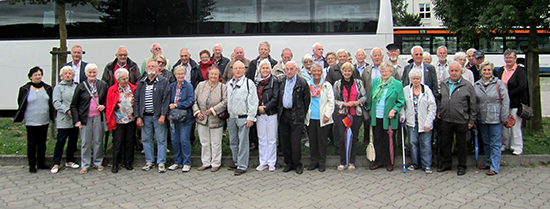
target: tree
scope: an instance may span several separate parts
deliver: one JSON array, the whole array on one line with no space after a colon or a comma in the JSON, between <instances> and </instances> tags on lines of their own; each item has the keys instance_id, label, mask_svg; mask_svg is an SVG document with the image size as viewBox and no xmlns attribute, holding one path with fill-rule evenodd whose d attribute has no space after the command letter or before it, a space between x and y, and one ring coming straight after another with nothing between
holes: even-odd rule
<instances>
[{"instance_id":1,"label":"tree","mask_svg":"<svg viewBox=\"0 0 550 209\"><path fill-rule=\"evenodd\" d=\"M391 1L392 5L393 19L394 26L420 26L422 25L421 18L418 14L411 14L407 12L408 3L404 3L404 0L393 0Z\"/></svg>"},{"instance_id":2,"label":"tree","mask_svg":"<svg viewBox=\"0 0 550 209\"><path fill-rule=\"evenodd\" d=\"M42 4L46 4L50 2L55 2L56 6L59 25L60 45L60 51L67 51L67 30L66 25L65 4L71 4L72 6L83 5L90 3L91 4L96 5L99 0L9 0L9 4L12 5L19 3L25 4L35 4L33 5ZM60 56L61 62L66 62L66 55L62 55L64 56Z\"/></svg>"},{"instance_id":3,"label":"tree","mask_svg":"<svg viewBox=\"0 0 550 209\"><path fill-rule=\"evenodd\" d=\"M432 0L435 5L434 9L437 16L442 19L444 25L448 27L449 31L454 31L461 40L474 43L481 38L490 38L513 33L515 29L524 29L529 31L528 47L526 55L526 65L527 69L530 100L530 104L534 111L534 116L528 123L528 129L536 131L542 131L542 116L540 98L539 63L539 58L538 54L542 52L549 53L538 49L537 34L537 29L548 29L550 25L550 4L548 0L525 0L521 1L513 0L488 0L484 1L474 0Z\"/></svg>"}]
</instances>

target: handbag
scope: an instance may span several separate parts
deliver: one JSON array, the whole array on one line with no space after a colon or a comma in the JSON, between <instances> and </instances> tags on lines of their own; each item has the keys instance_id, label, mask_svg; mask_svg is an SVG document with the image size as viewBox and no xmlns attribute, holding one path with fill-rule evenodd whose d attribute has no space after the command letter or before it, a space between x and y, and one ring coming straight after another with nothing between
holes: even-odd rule
<instances>
[{"instance_id":1,"label":"handbag","mask_svg":"<svg viewBox=\"0 0 550 209\"><path fill-rule=\"evenodd\" d=\"M516 121L513 115L511 114L509 114L507 118L507 120L504 125L506 128L510 128L514 126L516 122ZM502 99L501 95L500 90L497 83L495 83L496 88L499 95L499 100L502 106Z\"/></svg>"},{"instance_id":2,"label":"handbag","mask_svg":"<svg viewBox=\"0 0 550 209\"><path fill-rule=\"evenodd\" d=\"M169 118L174 121L179 122L183 122L186 118L187 114L187 110L183 109L173 108L175 109L170 109L169 114Z\"/></svg>"},{"instance_id":3,"label":"handbag","mask_svg":"<svg viewBox=\"0 0 550 209\"><path fill-rule=\"evenodd\" d=\"M101 111L102 122L103 128L105 132L108 131L108 127L107 125L105 111ZM98 106L100 105L97 100L91 92L87 84L87 82L85 82L84 85L85 86L87 90L94 102L95 102L96 106Z\"/></svg>"},{"instance_id":4,"label":"handbag","mask_svg":"<svg viewBox=\"0 0 550 209\"><path fill-rule=\"evenodd\" d=\"M225 110L217 115L219 119L224 120L225 120L229 118L229 114L227 108ZM222 96L223 93L221 88L220 91L220 95L221 97L219 98L223 98L223 94Z\"/></svg>"},{"instance_id":5,"label":"handbag","mask_svg":"<svg viewBox=\"0 0 550 209\"><path fill-rule=\"evenodd\" d=\"M372 162L375 161L376 157L375 149L373 144L373 140L371 136L370 139L370 140L368 145L366 149L366 156L368 160Z\"/></svg>"},{"instance_id":6,"label":"handbag","mask_svg":"<svg viewBox=\"0 0 550 209\"><path fill-rule=\"evenodd\" d=\"M525 104L521 103L519 104L521 104L516 114L523 119L528 120L529 120L534 116L533 109L529 106Z\"/></svg>"}]
</instances>

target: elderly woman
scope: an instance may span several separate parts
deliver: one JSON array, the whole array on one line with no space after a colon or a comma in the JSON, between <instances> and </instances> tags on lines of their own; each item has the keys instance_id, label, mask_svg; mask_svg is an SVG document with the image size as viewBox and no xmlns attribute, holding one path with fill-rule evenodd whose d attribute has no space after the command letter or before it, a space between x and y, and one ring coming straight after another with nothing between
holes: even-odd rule
<instances>
[{"instance_id":1,"label":"elderly woman","mask_svg":"<svg viewBox=\"0 0 550 209\"><path fill-rule=\"evenodd\" d=\"M370 167L371 171L385 166L387 171L393 171L393 165L391 161L392 158L390 150L390 145L395 143L396 130L398 126L398 117L399 111L404 107L404 93L402 83L394 78L392 75L394 68L390 63L384 62L380 65L381 78L374 79L371 91L370 98L367 107L371 115L371 125L373 128L373 142L376 152L374 164ZM393 131L393 135L390 137L388 131L390 127ZM390 138L393 140L390 142Z\"/></svg>"},{"instance_id":2,"label":"elderly woman","mask_svg":"<svg viewBox=\"0 0 550 209\"><path fill-rule=\"evenodd\" d=\"M167 60L164 55L157 55L154 59L156 62L161 72L161 74L159 74L167 79L168 79L169 83L172 83L176 81L176 80L172 73L168 68L166 65L167 64ZM145 74L144 76L146 76Z\"/></svg>"},{"instance_id":3,"label":"elderly woman","mask_svg":"<svg viewBox=\"0 0 550 209\"><path fill-rule=\"evenodd\" d=\"M486 164L480 167L480 169L489 169L485 174L491 176L499 173L501 153L501 141L503 126L502 124L506 124L509 113L509 101L508 92L503 82L493 75L494 66L492 62L485 61L480 66L482 75L482 79L478 80L475 84L476 100L478 106L477 113L477 123L484 145L484 152L487 160Z\"/></svg>"},{"instance_id":4,"label":"elderly woman","mask_svg":"<svg viewBox=\"0 0 550 209\"><path fill-rule=\"evenodd\" d=\"M340 157L340 164L337 169L340 171L344 170L347 166L350 171L355 171L355 161L357 150L357 141L359 133L359 129L362 123L364 113L362 107L367 102L367 98L364 86L360 79L354 79L352 76L354 68L351 63L345 62L341 68L343 78L335 82L333 90L334 94L335 108L336 114L334 120L334 124L335 139L338 144ZM351 126L352 135L350 136L346 134L346 126ZM343 121L344 118L350 118L350 124L346 125Z\"/></svg>"},{"instance_id":5,"label":"elderly woman","mask_svg":"<svg viewBox=\"0 0 550 209\"><path fill-rule=\"evenodd\" d=\"M435 100L430 88L422 83L422 72L418 69L414 68L409 72L409 76L411 83L404 88L404 96L405 102L403 110L400 112L401 122L406 124L408 135L410 142L410 147L412 162L408 169L413 170L422 168L428 174L434 173L431 168L432 160L432 149L431 144L433 124L436 114L437 108Z\"/></svg>"},{"instance_id":6,"label":"elderly woman","mask_svg":"<svg viewBox=\"0 0 550 209\"><path fill-rule=\"evenodd\" d=\"M77 86L75 90L71 104L71 114L76 127L80 128L81 148L81 174L87 173L91 163L100 171L104 170L104 166L102 166L103 158L103 151L102 147L103 143L102 139L105 132L105 126L104 128L105 119L102 113L105 109L107 90L107 84L103 81L96 79L97 75L97 65L90 63L85 67L85 72L88 79ZM92 157L91 154L92 150L90 146L93 141L94 146L93 149L93 162L91 162Z\"/></svg>"},{"instance_id":7,"label":"elderly woman","mask_svg":"<svg viewBox=\"0 0 550 209\"><path fill-rule=\"evenodd\" d=\"M337 56L335 52L329 52L325 55L326 57L326 61L328 65L329 66L324 69L323 70L323 79L325 79L328 72L331 66L333 66L337 64L336 60L337 58Z\"/></svg>"},{"instance_id":8,"label":"elderly woman","mask_svg":"<svg viewBox=\"0 0 550 209\"><path fill-rule=\"evenodd\" d=\"M57 137L57 142L55 147L53 160L54 164L50 172L54 174L59 171L60 163L67 138L69 138L66 153L66 161L65 166L73 169L79 168L79 165L75 163L74 153L77 148L79 129L75 127L71 115L70 106L73 96L74 91L77 85L73 82L74 72L73 68L69 66L65 66L60 70L60 74L62 81L54 88L53 97L53 105L57 112L56 125L58 130Z\"/></svg>"},{"instance_id":9,"label":"elderly woman","mask_svg":"<svg viewBox=\"0 0 550 209\"><path fill-rule=\"evenodd\" d=\"M24 121L27 131L27 154L30 173L36 173L38 169L49 169L50 167L45 164L45 157L47 133L50 120L54 121L54 109L52 103L52 87L42 81L43 71L40 67L37 66L30 69L28 77L31 81L20 87L18 97L18 103L19 107L15 116L14 122L19 122Z\"/></svg>"},{"instance_id":10,"label":"elderly woman","mask_svg":"<svg viewBox=\"0 0 550 209\"><path fill-rule=\"evenodd\" d=\"M517 55L513 50L507 49L504 53L504 60L506 65L502 67L496 72L496 76L503 81L507 88L510 100L510 113L516 118L516 124L510 128L506 128L503 130L502 145L501 150L511 149L513 150L512 154L517 155L521 155L523 151L523 140L521 127L522 121L521 117L517 116L518 110L521 106L521 104L529 105L529 96L526 70L524 66L516 63L517 59Z\"/></svg>"},{"instance_id":11,"label":"elderly woman","mask_svg":"<svg viewBox=\"0 0 550 209\"><path fill-rule=\"evenodd\" d=\"M111 171L113 173L118 173L118 168L122 154L124 152L124 165L127 170L133 170L134 150L134 144L136 129L136 123L133 112L133 103L136 86L130 83L129 82L129 72L125 69L122 68L117 70L114 75L119 85L113 85L108 89L106 105L106 114L108 129L109 131L113 130L113 159Z\"/></svg>"},{"instance_id":12,"label":"elderly woman","mask_svg":"<svg viewBox=\"0 0 550 209\"><path fill-rule=\"evenodd\" d=\"M326 159L327 144L330 125L334 123L332 117L334 110L334 93L331 84L322 79L322 66L318 64L313 64L311 71L312 79L309 80L311 98L311 102L306 117L305 125L307 126L310 140L310 148L311 162L307 170L313 170L317 167L320 172L324 172L326 169L325 165Z\"/></svg>"},{"instance_id":13,"label":"elderly woman","mask_svg":"<svg viewBox=\"0 0 550 209\"><path fill-rule=\"evenodd\" d=\"M259 101L257 117L257 128L259 151L259 165L256 170L261 171L267 169L273 172L276 168L277 152L276 137L278 129L278 124L277 120L279 83L276 78L271 75L271 63L266 58L260 62L260 73L255 79Z\"/></svg>"},{"instance_id":14,"label":"elderly woman","mask_svg":"<svg viewBox=\"0 0 550 209\"><path fill-rule=\"evenodd\" d=\"M218 171L221 165L222 147L222 138L224 130L223 127L226 121L219 118L218 115L226 110L227 106L227 102L226 85L218 81L221 75L220 70L216 67L211 67L208 73L208 80L200 82L195 90L195 97L193 107L193 114L198 127L197 127L201 145L201 156L202 166L197 169L201 172L209 167L212 173Z\"/></svg>"},{"instance_id":15,"label":"elderly woman","mask_svg":"<svg viewBox=\"0 0 550 209\"><path fill-rule=\"evenodd\" d=\"M167 169L171 170L175 170L182 167L182 172L189 172L191 167L191 145L190 141L191 127L194 123L195 119L193 118L192 109L194 102L194 94L192 85L185 80L186 70L185 66L178 66L173 70L177 81L169 85L171 93L169 98L170 102L169 107L171 112L178 110L185 110L186 115L182 122L169 117L170 122L171 138L174 151L174 164Z\"/></svg>"},{"instance_id":16,"label":"elderly woman","mask_svg":"<svg viewBox=\"0 0 550 209\"><path fill-rule=\"evenodd\" d=\"M313 64L313 58L310 54L306 54L302 59L302 63L301 74L304 79L306 79L306 81L310 81L312 77L311 76L311 68Z\"/></svg>"},{"instance_id":17,"label":"elderly woman","mask_svg":"<svg viewBox=\"0 0 550 209\"><path fill-rule=\"evenodd\" d=\"M430 53L428 52L423 52L423 62L426 63L431 64L432 60L432 57Z\"/></svg>"},{"instance_id":18,"label":"elderly woman","mask_svg":"<svg viewBox=\"0 0 550 209\"><path fill-rule=\"evenodd\" d=\"M462 72L462 77L467 80L471 83L474 84L475 82L474 76L471 70L465 68L467 57L466 53L462 52L457 52L454 57L454 61L457 61L461 66L463 73ZM446 72L446 78L450 77L450 76L448 72Z\"/></svg>"},{"instance_id":19,"label":"elderly woman","mask_svg":"<svg viewBox=\"0 0 550 209\"><path fill-rule=\"evenodd\" d=\"M201 70L202 76L204 80L208 80L207 75L208 75L207 72L213 64L213 63L210 56L210 52L207 50L203 50L199 52L200 61L199 63Z\"/></svg>"}]
</instances>

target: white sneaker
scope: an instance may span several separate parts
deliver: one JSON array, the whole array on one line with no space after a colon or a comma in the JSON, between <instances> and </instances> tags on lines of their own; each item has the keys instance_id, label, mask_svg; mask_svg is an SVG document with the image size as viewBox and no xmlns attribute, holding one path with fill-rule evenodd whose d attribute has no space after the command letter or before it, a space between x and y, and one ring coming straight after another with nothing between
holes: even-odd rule
<instances>
[{"instance_id":1,"label":"white sneaker","mask_svg":"<svg viewBox=\"0 0 550 209\"><path fill-rule=\"evenodd\" d=\"M416 168L412 165L410 165L407 169L407 170L414 171L415 169Z\"/></svg>"},{"instance_id":2,"label":"white sneaker","mask_svg":"<svg viewBox=\"0 0 550 209\"><path fill-rule=\"evenodd\" d=\"M189 172L191 168L191 165L184 165L182 169L182 172Z\"/></svg>"},{"instance_id":3,"label":"white sneaker","mask_svg":"<svg viewBox=\"0 0 550 209\"><path fill-rule=\"evenodd\" d=\"M515 150L511 153L514 155L521 155L522 153L522 151L516 150Z\"/></svg>"},{"instance_id":4,"label":"white sneaker","mask_svg":"<svg viewBox=\"0 0 550 209\"><path fill-rule=\"evenodd\" d=\"M171 150L167 149L167 153L170 153L170 151Z\"/></svg>"},{"instance_id":5,"label":"white sneaker","mask_svg":"<svg viewBox=\"0 0 550 209\"><path fill-rule=\"evenodd\" d=\"M160 163L158 166L158 172L161 173L165 173L166 172L165 165L164 163Z\"/></svg>"},{"instance_id":6,"label":"white sneaker","mask_svg":"<svg viewBox=\"0 0 550 209\"><path fill-rule=\"evenodd\" d=\"M55 166L53 167L52 168L50 171L53 175L54 174L58 173L59 167L57 166L56 168Z\"/></svg>"},{"instance_id":7,"label":"white sneaker","mask_svg":"<svg viewBox=\"0 0 550 209\"><path fill-rule=\"evenodd\" d=\"M174 164L172 165L169 167L168 166L168 170L176 170L183 167L181 166L183 165Z\"/></svg>"},{"instance_id":8,"label":"white sneaker","mask_svg":"<svg viewBox=\"0 0 550 209\"><path fill-rule=\"evenodd\" d=\"M255 169L258 171L262 171L266 169L267 167L268 169L268 165L260 165Z\"/></svg>"},{"instance_id":9,"label":"white sneaker","mask_svg":"<svg viewBox=\"0 0 550 209\"><path fill-rule=\"evenodd\" d=\"M146 163L141 169L144 171L148 171L154 167L154 163Z\"/></svg>"},{"instance_id":10,"label":"white sneaker","mask_svg":"<svg viewBox=\"0 0 550 209\"><path fill-rule=\"evenodd\" d=\"M74 163L71 164L65 163L65 167L67 167L71 168L76 169L80 167L78 164Z\"/></svg>"},{"instance_id":11,"label":"white sneaker","mask_svg":"<svg viewBox=\"0 0 550 209\"><path fill-rule=\"evenodd\" d=\"M507 146L503 145L501 147L501 152L502 152L506 151L506 147Z\"/></svg>"},{"instance_id":12,"label":"white sneaker","mask_svg":"<svg viewBox=\"0 0 550 209\"><path fill-rule=\"evenodd\" d=\"M268 171L273 172L277 169L276 168L275 166L271 166L270 164L269 169L270 170Z\"/></svg>"}]
</instances>

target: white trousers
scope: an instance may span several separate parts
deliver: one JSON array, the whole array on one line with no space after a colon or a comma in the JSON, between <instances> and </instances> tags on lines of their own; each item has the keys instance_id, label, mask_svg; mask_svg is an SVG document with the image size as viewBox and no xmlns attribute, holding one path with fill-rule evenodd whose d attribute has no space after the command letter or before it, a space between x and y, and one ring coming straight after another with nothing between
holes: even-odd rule
<instances>
[{"instance_id":1,"label":"white trousers","mask_svg":"<svg viewBox=\"0 0 550 209\"><path fill-rule=\"evenodd\" d=\"M197 123L198 128L198 132L201 145L201 157L202 165L205 166L220 167L221 163L222 150L221 146L223 134L223 127L217 128L212 129L206 126Z\"/></svg>"},{"instance_id":2,"label":"white trousers","mask_svg":"<svg viewBox=\"0 0 550 209\"><path fill-rule=\"evenodd\" d=\"M510 110L510 114L514 116L516 122L514 126L510 128L503 128L502 137L502 144L505 148L509 148L514 151L524 152L523 151L523 142L521 126L522 124L522 118L518 116L517 115L518 108L513 108Z\"/></svg>"},{"instance_id":3,"label":"white trousers","mask_svg":"<svg viewBox=\"0 0 550 209\"><path fill-rule=\"evenodd\" d=\"M264 114L257 116L257 125L259 157L259 165L266 165L275 166L277 158L277 147L276 142L278 127L277 114L269 115Z\"/></svg>"}]
</instances>

